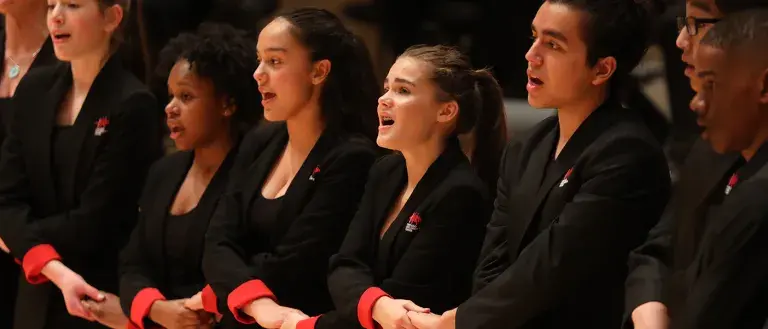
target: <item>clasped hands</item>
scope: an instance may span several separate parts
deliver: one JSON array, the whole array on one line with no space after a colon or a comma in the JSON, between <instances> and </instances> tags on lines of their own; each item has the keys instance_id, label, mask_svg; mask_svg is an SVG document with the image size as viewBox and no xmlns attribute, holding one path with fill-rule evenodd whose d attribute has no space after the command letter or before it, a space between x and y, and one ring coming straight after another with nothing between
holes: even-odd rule
<instances>
[{"instance_id":1,"label":"clasped hands","mask_svg":"<svg viewBox=\"0 0 768 329\"><path fill-rule=\"evenodd\" d=\"M266 329L294 329L299 321L309 318L308 316L299 310L282 306L270 298L260 298L253 301L242 309L243 312L254 319L260 326Z\"/></svg>"},{"instance_id":2,"label":"clasped hands","mask_svg":"<svg viewBox=\"0 0 768 329\"><path fill-rule=\"evenodd\" d=\"M447 312L442 315L431 313L429 309L421 307L408 300L395 299L388 297L382 297L375 302L373 309L373 319L384 329L451 329L455 328L455 309Z\"/></svg>"}]
</instances>

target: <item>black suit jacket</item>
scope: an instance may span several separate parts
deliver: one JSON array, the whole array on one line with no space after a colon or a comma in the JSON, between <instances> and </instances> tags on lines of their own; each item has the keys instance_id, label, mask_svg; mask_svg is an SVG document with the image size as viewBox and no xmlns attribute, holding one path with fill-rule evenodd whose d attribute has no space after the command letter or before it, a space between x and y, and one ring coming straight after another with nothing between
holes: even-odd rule
<instances>
[{"instance_id":1,"label":"black suit jacket","mask_svg":"<svg viewBox=\"0 0 768 329\"><path fill-rule=\"evenodd\" d=\"M732 193L725 197L721 204L713 206L707 202L712 193L723 193L723 181L739 160L739 154L717 155L704 140L698 140L686 161L681 181L661 221L651 232L646 242L630 255L630 274L626 282L627 292L626 328L633 328L629 315L638 306L651 301L663 302L669 308L673 328L760 328L765 318L764 311L757 306L766 304L767 263L763 260L766 251L765 222L768 218L765 203L766 171L763 157L768 156L768 150L762 149L744 168L759 166L761 170L750 178L737 184Z\"/></svg>"},{"instance_id":2,"label":"black suit jacket","mask_svg":"<svg viewBox=\"0 0 768 329\"><path fill-rule=\"evenodd\" d=\"M139 220L128 243L121 253L120 280L120 298L123 310L136 326L143 327L152 303L157 300L188 298L202 290L206 283L202 271L202 260L205 233L219 198L223 194L236 153L234 148L222 163L209 183L195 209L184 219L189 221L184 241L174 242L184 244L184 264L172 264L165 252L168 238L166 224L169 218L169 212L179 190L186 177L194 159L194 153L190 151L178 152L167 156L154 164L150 170L139 205L140 209ZM197 271L185 272L184 278L170 278L169 268L194 268L188 264L196 264Z\"/></svg>"},{"instance_id":3,"label":"black suit jacket","mask_svg":"<svg viewBox=\"0 0 768 329\"><path fill-rule=\"evenodd\" d=\"M380 231L407 182L405 160L401 154L390 155L379 161L372 169L363 199L339 252L330 261L329 287L337 310L300 324L322 328L375 328L371 313L373 305L378 298L388 295L398 299L408 299L437 313L456 307L471 294L472 275L484 234L484 228L492 208L487 191L462 152L457 140L452 139L447 148L433 163L417 185L406 203L381 239Z\"/></svg>"},{"instance_id":4,"label":"black suit jacket","mask_svg":"<svg viewBox=\"0 0 768 329\"><path fill-rule=\"evenodd\" d=\"M218 299L218 303L206 303L206 310L213 311L212 304L222 311L228 309L242 322L253 322L239 309L258 297L275 297L280 304L317 314L329 311L332 306L326 283L328 258L337 252L357 207L365 185L368 172L376 157L374 144L366 139L342 136L329 131L324 132L300 168L283 198L274 234L268 240L266 249L254 248L256 244L250 240L251 233L248 229L252 210L251 204L260 193L264 182L286 145L288 136L285 123L267 123L260 126L246 136L239 151L240 155L230 176L230 186L220 202L213 217L207 234L203 263L204 274Z\"/></svg>"},{"instance_id":5,"label":"black suit jacket","mask_svg":"<svg viewBox=\"0 0 768 329\"><path fill-rule=\"evenodd\" d=\"M561 328L576 325L587 328L616 328L621 322L624 278L626 274L626 259L628 252L639 245L662 211L669 193L669 174L663 152L638 115L609 99L585 120L570 139L552 166L550 175L543 174L557 142L558 124L556 117L547 119L521 140L510 144L506 149L502 162L495 209L489 225L476 274L476 293L457 309L457 328ZM543 219L542 214L551 214Z\"/></svg>"},{"instance_id":6,"label":"black suit jacket","mask_svg":"<svg viewBox=\"0 0 768 329\"><path fill-rule=\"evenodd\" d=\"M154 99L144 86L120 67L119 60L111 58L97 76L72 128L82 142L70 145L72 157L59 160L75 162L74 170L64 179L60 191L54 187L51 137L59 104L72 85L71 67L64 63L33 72L21 82L14 97L14 121L9 135L3 145L0 167L0 234L16 258L20 260L30 283L41 283L46 280L39 273L45 263L60 256L67 265L97 287L115 292L117 286L117 256L136 220L138 198L149 167L162 153ZM16 328L34 329L44 327L49 298L61 296L50 284L35 286L24 284L19 289Z\"/></svg>"},{"instance_id":7,"label":"black suit jacket","mask_svg":"<svg viewBox=\"0 0 768 329\"><path fill-rule=\"evenodd\" d=\"M693 146L681 170L681 177L659 222L650 232L645 242L639 247L631 252L629 258L629 272L626 282L626 304L625 325L628 329L632 327L630 316L635 307L651 301L669 302L682 293L671 287L681 283L680 275L670 276L676 269L688 267L693 258L700 241L703 222L700 218L706 209L708 196L717 188L723 188L719 184L740 158L738 154L718 155L704 140L698 140Z\"/></svg>"}]
</instances>

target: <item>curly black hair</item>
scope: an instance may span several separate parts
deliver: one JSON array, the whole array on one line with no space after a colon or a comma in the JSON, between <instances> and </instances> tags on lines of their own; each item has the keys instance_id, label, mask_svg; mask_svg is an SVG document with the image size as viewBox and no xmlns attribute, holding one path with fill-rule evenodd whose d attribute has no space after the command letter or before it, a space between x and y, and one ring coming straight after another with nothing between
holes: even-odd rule
<instances>
[{"instance_id":1,"label":"curly black hair","mask_svg":"<svg viewBox=\"0 0 768 329\"><path fill-rule=\"evenodd\" d=\"M248 129L262 117L263 109L260 103L260 95L257 91L258 87L252 75L257 66L255 41L247 37L247 32L236 29L229 24L209 23L202 23L198 29L197 33L182 33L168 43L160 53L157 74L167 80L170 70L179 60L185 60L190 63L192 70L201 78L210 79L217 94L229 98L232 105L237 106L233 119L239 133Z\"/></svg>"}]
</instances>

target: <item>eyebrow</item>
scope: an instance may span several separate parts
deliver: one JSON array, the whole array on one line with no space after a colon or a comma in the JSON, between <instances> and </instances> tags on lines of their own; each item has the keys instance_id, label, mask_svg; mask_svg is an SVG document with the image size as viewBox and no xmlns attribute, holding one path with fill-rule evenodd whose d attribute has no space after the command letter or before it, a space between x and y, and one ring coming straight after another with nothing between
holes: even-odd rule
<instances>
[{"instance_id":1,"label":"eyebrow","mask_svg":"<svg viewBox=\"0 0 768 329\"><path fill-rule=\"evenodd\" d=\"M287 52L287 49L282 47L271 47L264 49L263 52Z\"/></svg>"},{"instance_id":2,"label":"eyebrow","mask_svg":"<svg viewBox=\"0 0 768 329\"><path fill-rule=\"evenodd\" d=\"M712 9L709 3L708 3L701 1L691 1L691 6L692 6L705 11L709 13L712 13Z\"/></svg>"},{"instance_id":3,"label":"eyebrow","mask_svg":"<svg viewBox=\"0 0 768 329\"><path fill-rule=\"evenodd\" d=\"M410 85L415 87L415 83L413 83L413 82L403 78L394 78L394 82L402 83ZM385 79L384 83L387 83L387 79Z\"/></svg>"},{"instance_id":4,"label":"eyebrow","mask_svg":"<svg viewBox=\"0 0 768 329\"><path fill-rule=\"evenodd\" d=\"M544 29L541 33L543 34L559 40L565 43L569 42L568 41L567 37L562 33L558 31L549 29ZM537 31L534 25L531 25L531 29L534 33L535 32Z\"/></svg>"}]
</instances>

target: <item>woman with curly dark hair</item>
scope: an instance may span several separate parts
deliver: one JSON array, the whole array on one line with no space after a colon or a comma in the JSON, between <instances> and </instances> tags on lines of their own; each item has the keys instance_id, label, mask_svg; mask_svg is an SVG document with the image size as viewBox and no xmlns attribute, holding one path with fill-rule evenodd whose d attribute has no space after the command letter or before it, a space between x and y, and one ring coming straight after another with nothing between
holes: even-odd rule
<instances>
[{"instance_id":1,"label":"woman with curly dark hair","mask_svg":"<svg viewBox=\"0 0 768 329\"><path fill-rule=\"evenodd\" d=\"M120 301L114 296L109 296L103 304L89 303L102 324L121 329L129 322L131 327L142 328L157 325L167 328L210 326L213 316L204 312L196 312L184 307L184 301L202 290L206 282L201 269L204 236L215 205L224 189L240 137L262 115L256 84L250 75L257 67L254 43L245 38L245 33L226 25L203 24L197 34L181 34L167 45L161 53L160 71L166 73L170 100L165 109L170 136L179 152L169 155L155 163L151 169L140 202L140 218L128 244L123 251L121 262ZM120 304L128 318L120 315Z\"/></svg>"}]
</instances>

